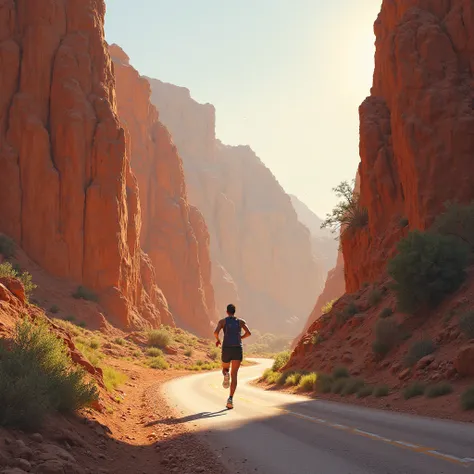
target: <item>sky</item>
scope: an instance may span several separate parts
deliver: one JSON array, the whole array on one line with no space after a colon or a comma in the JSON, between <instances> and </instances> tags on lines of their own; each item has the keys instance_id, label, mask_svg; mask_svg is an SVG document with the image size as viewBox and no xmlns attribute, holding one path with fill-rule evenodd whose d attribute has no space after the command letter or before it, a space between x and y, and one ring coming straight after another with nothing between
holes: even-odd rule
<instances>
[{"instance_id":1,"label":"sky","mask_svg":"<svg viewBox=\"0 0 474 474\"><path fill-rule=\"evenodd\" d=\"M358 107L370 92L373 70L374 43L373 24L381 7L381 0L139 0L108 0L107 4L106 35L107 42L119 44L130 57L131 63L141 74L190 89L192 97L199 102L213 104L216 108L216 132L219 139L228 145L249 145L273 173L286 192L297 196L322 218L331 210L337 201L332 190L340 181L353 179L359 162L358 145Z\"/></svg>"}]
</instances>

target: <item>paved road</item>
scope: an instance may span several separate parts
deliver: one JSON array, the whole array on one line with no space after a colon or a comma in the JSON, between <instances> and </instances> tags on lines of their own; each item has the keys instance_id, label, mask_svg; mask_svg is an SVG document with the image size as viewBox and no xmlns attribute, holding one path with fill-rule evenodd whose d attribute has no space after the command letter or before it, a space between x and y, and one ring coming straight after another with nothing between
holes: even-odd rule
<instances>
[{"instance_id":1,"label":"paved road","mask_svg":"<svg viewBox=\"0 0 474 474\"><path fill-rule=\"evenodd\" d=\"M263 370L271 365L271 361L258 359L259 365L241 368L238 389L234 400L235 408L230 411L224 409L227 393L222 387L222 375L215 372L190 376L170 382L164 389L168 398L184 415L176 422L188 422L194 425L233 473L292 474L443 474L474 473L474 425L423 418L331 402L314 400L302 396L266 391L248 385L249 381L259 376Z\"/></svg>"}]
</instances>

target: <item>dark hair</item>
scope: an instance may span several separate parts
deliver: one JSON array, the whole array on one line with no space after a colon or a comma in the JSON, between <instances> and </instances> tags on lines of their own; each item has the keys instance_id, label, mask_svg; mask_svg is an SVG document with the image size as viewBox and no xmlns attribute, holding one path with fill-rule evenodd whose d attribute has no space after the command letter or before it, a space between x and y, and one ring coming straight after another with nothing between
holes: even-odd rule
<instances>
[{"instance_id":1,"label":"dark hair","mask_svg":"<svg viewBox=\"0 0 474 474\"><path fill-rule=\"evenodd\" d=\"M227 307L227 313L231 315L234 315L236 311L235 305L231 304L230 303Z\"/></svg>"}]
</instances>

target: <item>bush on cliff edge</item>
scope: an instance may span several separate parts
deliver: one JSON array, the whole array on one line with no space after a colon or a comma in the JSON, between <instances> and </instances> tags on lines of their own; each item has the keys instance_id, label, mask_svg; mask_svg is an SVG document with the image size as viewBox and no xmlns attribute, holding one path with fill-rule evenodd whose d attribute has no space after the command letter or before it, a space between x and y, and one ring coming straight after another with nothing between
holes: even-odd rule
<instances>
[{"instance_id":1,"label":"bush on cliff edge","mask_svg":"<svg viewBox=\"0 0 474 474\"><path fill-rule=\"evenodd\" d=\"M396 293L400 310L410 312L425 308L434 307L448 294L457 290L465 279L468 262L469 249L467 245L455 237L442 235L429 232L412 231L398 245L398 254L389 262L388 271L394 280L394 289Z\"/></svg>"}]
</instances>

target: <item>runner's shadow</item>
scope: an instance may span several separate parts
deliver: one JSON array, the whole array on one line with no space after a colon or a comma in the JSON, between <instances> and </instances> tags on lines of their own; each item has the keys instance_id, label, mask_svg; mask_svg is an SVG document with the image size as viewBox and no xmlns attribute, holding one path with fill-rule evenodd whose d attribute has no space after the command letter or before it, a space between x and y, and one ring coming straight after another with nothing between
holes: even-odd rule
<instances>
[{"instance_id":1,"label":"runner's shadow","mask_svg":"<svg viewBox=\"0 0 474 474\"><path fill-rule=\"evenodd\" d=\"M160 420L151 421L144 426L148 427L153 426L159 424L172 425L185 423L197 420L202 419L212 418L225 415L228 411L228 409L224 409L217 412L203 412L188 416L180 418L176 418Z\"/></svg>"}]
</instances>

